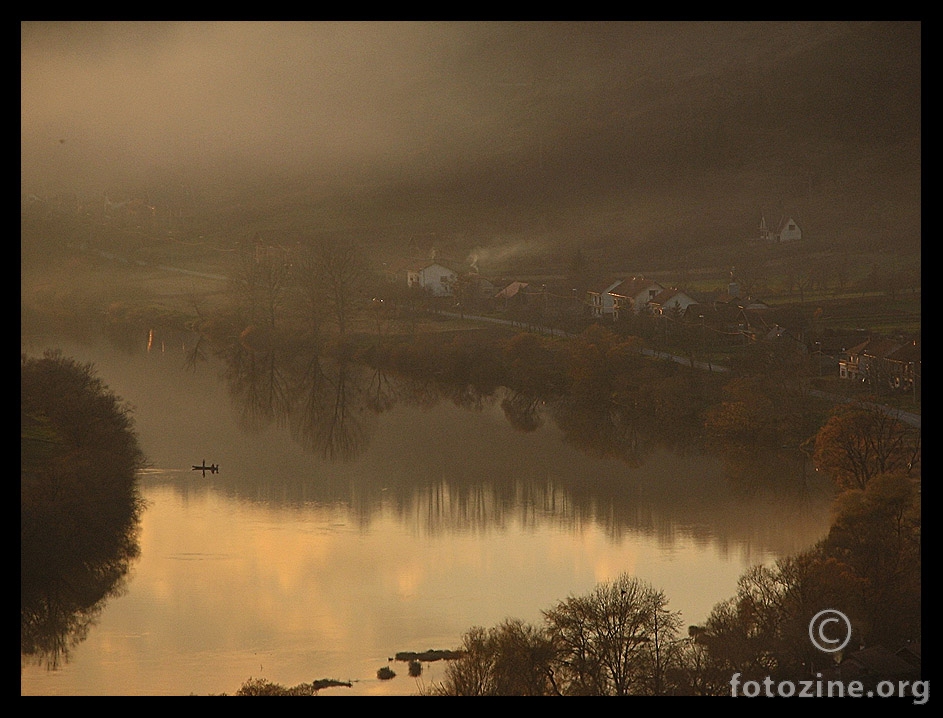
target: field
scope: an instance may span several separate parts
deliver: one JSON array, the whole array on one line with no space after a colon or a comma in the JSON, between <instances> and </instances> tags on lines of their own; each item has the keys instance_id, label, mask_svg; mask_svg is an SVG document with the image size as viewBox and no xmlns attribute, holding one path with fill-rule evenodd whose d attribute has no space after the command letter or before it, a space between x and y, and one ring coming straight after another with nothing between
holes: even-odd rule
<instances>
[{"instance_id":1,"label":"field","mask_svg":"<svg viewBox=\"0 0 943 718\"><path fill-rule=\"evenodd\" d=\"M21 315L59 316L77 323L116 308L145 315L190 317L226 306L231 300L229 277L233 275L239 243L192 232L158 235L93 225L25 221L22 227ZM774 307L791 307L806 318L809 331L817 335L858 332L900 338L919 337L921 326L920 254L826 250L807 243L773 247L739 242L679 252L672 265L640 265L617 270L604 266L583 268L583 276L606 274L641 275L706 297L726 290L731 278L741 286L741 296L749 294ZM571 280L564 264L520 268L510 275L511 266L497 267L504 277L549 284ZM470 323L441 317L413 319L408 326L390 323L382 330L392 333L403 331L464 331ZM376 315L367 306L353 319L353 331L376 335ZM701 353L719 351L712 359L724 361L724 348L700 346ZM370 259L390 258L390 252L371 251Z\"/></svg>"}]
</instances>

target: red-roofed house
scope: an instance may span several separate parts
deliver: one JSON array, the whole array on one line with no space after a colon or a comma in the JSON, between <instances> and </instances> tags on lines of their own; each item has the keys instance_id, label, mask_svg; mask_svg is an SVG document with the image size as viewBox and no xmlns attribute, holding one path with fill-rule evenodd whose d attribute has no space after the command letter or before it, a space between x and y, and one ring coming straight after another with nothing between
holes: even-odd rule
<instances>
[{"instance_id":1,"label":"red-roofed house","mask_svg":"<svg viewBox=\"0 0 943 718\"><path fill-rule=\"evenodd\" d=\"M913 382L914 375L920 369L916 365L912 366L911 356L916 350L916 361L919 362L919 344L914 343L915 349L897 354L900 359L896 362L888 358L907 347L894 340L883 338L870 338L846 351L846 356L839 361L839 377L878 385L886 380L891 388L899 388L904 379L904 367L908 368L908 378ZM895 376L898 382L895 387Z\"/></svg>"},{"instance_id":2,"label":"red-roofed house","mask_svg":"<svg viewBox=\"0 0 943 718\"><path fill-rule=\"evenodd\" d=\"M593 317L601 317L606 316L618 321L620 313L631 310L637 313L647 306L648 302L665 288L656 281L634 276L629 279L621 279L611 278L597 283L587 291L588 302Z\"/></svg>"},{"instance_id":3,"label":"red-roofed house","mask_svg":"<svg viewBox=\"0 0 943 718\"><path fill-rule=\"evenodd\" d=\"M658 315L667 316L673 314L679 317L683 316L686 309L692 305L697 304L696 300L677 288L669 288L663 290L650 300L648 304L651 311L654 315Z\"/></svg>"}]
</instances>

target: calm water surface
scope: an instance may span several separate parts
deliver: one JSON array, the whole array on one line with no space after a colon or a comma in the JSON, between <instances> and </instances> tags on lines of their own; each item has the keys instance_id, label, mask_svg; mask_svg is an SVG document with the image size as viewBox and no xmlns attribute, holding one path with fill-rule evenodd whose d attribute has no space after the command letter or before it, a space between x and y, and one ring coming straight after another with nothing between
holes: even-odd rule
<instances>
[{"instance_id":1,"label":"calm water surface","mask_svg":"<svg viewBox=\"0 0 943 718\"><path fill-rule=\"evenodd\" d=\"M141 557L134 562L123 594L107 602L96 624L57 671L24 662L21 671L22 695L169 695L234 693L246 679L262 677L286 686L331 677L354 685L325 690L324 695L413 695L441 677L442 663L427 664L421 679L408 678L406 663L388 661L396 652L458 648L463 633L472 626L493 626L509 616L539 623L542 609L628 571L663 591L686 625L703 621L714 604L734 594L738 577L748 567L805 549L827 532L829 499L827 489L803 472L772 484L732 479L729 463L720 458L653 447L636 463L593 456L570 443L549 419L533 432L515 430L496 399L486 399L470 409L445 400L390 402L381 414L352 402L344 442L303 433L275 413L266 416L221 362L212 358L188 368L185 343L144 342L118 351L106 343L77 344L24 339L23 350L35 354L54 346L81 361L93 361L106 385L134 407L135 425L151 466L139 478L147 506L140 528ZM220 474L203 476L189 467L203 461L221 464ZM398 675L391 681L378 681L376 671L389 664ZM329 444L345 447L329 459L322 449Z\"/></svg>"}]
</instances>

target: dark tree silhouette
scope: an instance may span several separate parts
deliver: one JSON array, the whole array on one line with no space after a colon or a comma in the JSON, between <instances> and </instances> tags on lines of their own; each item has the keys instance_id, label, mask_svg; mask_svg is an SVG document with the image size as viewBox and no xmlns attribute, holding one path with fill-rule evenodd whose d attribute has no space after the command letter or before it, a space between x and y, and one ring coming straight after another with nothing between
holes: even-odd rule
<instances>
[{"instance_id":1,"label":"dark tree silhouette","mask_svg":"<svg viewBox=\"0 0 943 718\"><path fill-rule=\"evenodd\" d=\"M53 667L68 659L70 649L83 640L107 599L121 592L126 573L138 553L137 535L138 521L143 508L136 481L136 472L146 464L134 431L130 408L119 400L96 375L92 364L81 364L57 351L47 351L42 358L21 358L21 654Z\"/></svg>"}]
</instances>

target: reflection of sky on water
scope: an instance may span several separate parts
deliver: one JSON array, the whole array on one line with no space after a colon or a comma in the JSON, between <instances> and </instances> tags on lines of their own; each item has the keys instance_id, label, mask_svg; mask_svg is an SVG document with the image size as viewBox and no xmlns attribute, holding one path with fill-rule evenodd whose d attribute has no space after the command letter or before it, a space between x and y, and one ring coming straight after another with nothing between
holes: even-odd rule
<instances>
[{"instance_id":1,"label":"reflection of sky on water","mask_svg":"<svg viewBox=\"0 0 943 718\"><path fill-rule=\"evenodd\" d=\"M289 685L324 677L369 679L397 651L456 647L462 632L473 625L493 625L510 616L538 622L540 610L571 593L580 594L626 570L665 590L672 607L694 623L697 608L724 599L742 569L740 562L719 559L713 548L682 538L667 559L657 539L636 536L615 542L597 526L586 526L574 534L551 525L430 534L383 506L369 528L359 527L341 505L276 506L232 499L209 489L184 494L170 485L144 485L149 506L141 533L142 554L127 596L115 600L60 677L28 669L23 675L23 693L162 694L234 692L247 677L260 675ZM415 691L402 663L393 665L401 677L386 685L365 682L336 692Z\"/></svg>"},{"instance_id":2,"label":"reflection of sky on water","mask_svg":"<svg viewBox=\"0 0 943 718\"><path fill-rule=\"evenodd\" d=\"M252 437L241 432L218 368L206 364L190 374L173 353L128 356L69 346L66 353L95 363L108 386L135 407L136 427L153 467L141 475L147 501L141 538L142 557L134 569L128 595L114 600L61 675L23 671L23 693L232 693L248 678L262 676L287 685L323 678L364 679L352 689L333 689L328 693L415 692L404 663L392 665L400 676L389 683L375 681L375 672L397 651L456 647L464 630L514 617L539 622L541 610L627 570L662 589L686 624L703 620L711 606L733 594L738 576L749 565L803 549L822 536L827 527L827 501L782 496L768 486L749 493L727 486L721 460L655 449L640 467L588 456L563 440L551 421L529 434L512 430L496 401L473 413L444 401L428 408L400 405L374 419L368 445L353 461L333 463L303 451L285 430L273 424ZM221 465L221 474L203 477L188 468L202 460Z\"/></svg>"}]
</instances>

